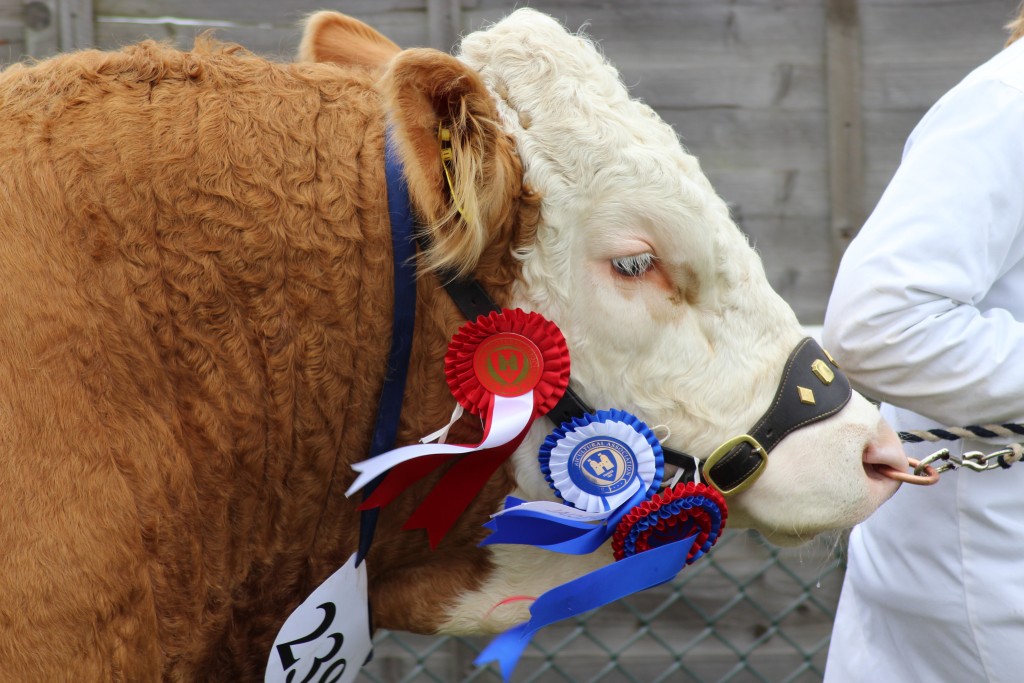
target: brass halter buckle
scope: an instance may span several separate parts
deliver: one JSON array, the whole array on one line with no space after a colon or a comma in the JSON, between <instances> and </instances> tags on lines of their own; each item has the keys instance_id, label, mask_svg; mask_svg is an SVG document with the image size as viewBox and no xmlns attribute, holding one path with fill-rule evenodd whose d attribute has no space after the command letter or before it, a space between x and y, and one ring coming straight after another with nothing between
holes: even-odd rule
<instances>
[{"instance_id":1,"label":"brass halter buckle","mask_svg":"<svg viewBox=\"0 0 1024 683\"><path fill-rule=\"evenodd\" d=\"M742 492L751 486L763 473L767 465L767 453L760 443L750 435L744 434L729 439L713 451L711 455L705 460L703 468L704 479L712 486L718 490L724 495L732 495ZM760 458L759 462L751 473L737 485L728 489L724 488L709 475L715 464L741 444L748 444L754 453Z\"/></svg>"}]
</instances>

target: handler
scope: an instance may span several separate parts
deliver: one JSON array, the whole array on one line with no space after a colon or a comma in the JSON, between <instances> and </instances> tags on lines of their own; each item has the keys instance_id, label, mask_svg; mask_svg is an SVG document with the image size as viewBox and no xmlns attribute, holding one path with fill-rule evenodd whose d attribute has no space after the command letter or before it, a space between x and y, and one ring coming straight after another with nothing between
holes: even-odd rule
<instances>
[{"instance_id":1,"label":"handler","mask_svg":"<svg viewBox=\"0 0 1024 683\"><path fill-rule=\"evenodd\" d=\"M935 104L908 138L901 166L869 219L843 258L825 319L824 340L859 390L887 402L882 412L897 430L1024 421L1024 39L1024 7L1006 48L963 80ZM837 614L825 676L826 683L1021 682L1024 676L1024 465L1005 470L948 473L933 487L904 486L893 499L851 533L848 569ZM951 451L999 449L993 442L947 442ZM939 446L925 443L907 447L908 456L921 459Z\"/></svg>"}]
</instances>

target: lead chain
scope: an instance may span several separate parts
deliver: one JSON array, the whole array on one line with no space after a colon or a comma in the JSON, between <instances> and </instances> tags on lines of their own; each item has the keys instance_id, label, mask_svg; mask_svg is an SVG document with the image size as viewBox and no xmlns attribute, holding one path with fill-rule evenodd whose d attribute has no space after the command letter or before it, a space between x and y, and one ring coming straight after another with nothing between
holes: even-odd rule
<instances>
[{"instance_id":1,"label":"lead chain","mask_svg":"<svg viewBox=\"0 0 1024 683\"><path fill-rule=\"evenodd\" d=\"M947 471L953 471L960 468L966 468L978 472L996 469L1007 469L1015 463L1021 460L1024 453L1024 446L1020 443L1012 443L998 450L988 453L977 451L971 451L964 453L959 457L951 454L949 450L945 448L939 450L921 460L914 469L914 474L920 476L924 474L927 467L939 463L934 468L936 472L940 474Z\"/></svg>"}]
</instances>

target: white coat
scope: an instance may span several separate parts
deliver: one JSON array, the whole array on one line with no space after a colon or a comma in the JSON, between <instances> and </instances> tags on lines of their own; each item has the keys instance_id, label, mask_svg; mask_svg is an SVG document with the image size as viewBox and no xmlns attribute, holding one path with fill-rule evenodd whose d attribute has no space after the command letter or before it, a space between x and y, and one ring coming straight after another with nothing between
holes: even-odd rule
<instances>
[{"instance_id":1,"label":"white coat","mask_svg":"<svg viewBox=\"0 0 1024 683\"><path fill-rule=\"evenodd\" d=\"M872 215L843 258L825 320L823 340L860 390L889 404L882 411L897 431L932 427L1024 421L1024 41L1017 42L974 71L936 103L910 135L900 167ZM947 473L934 488L904 485L891 500L850 534L849 561L826 667L825 683L1024 682L1024 462L1008 470ZM994 450L992 443L950 441L952 449ZM934 444L907 447L908 454L918 458L937 449Z\"/></svg>"}]
</instances>

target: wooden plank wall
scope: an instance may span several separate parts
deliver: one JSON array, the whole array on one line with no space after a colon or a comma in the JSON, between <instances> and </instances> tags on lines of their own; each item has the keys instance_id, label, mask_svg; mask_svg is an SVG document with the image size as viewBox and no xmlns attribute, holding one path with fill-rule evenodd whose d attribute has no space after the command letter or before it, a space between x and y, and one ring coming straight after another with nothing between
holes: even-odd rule
<instances>
[{"instance_id":1,"label":"wooden plank wall","mask_svg":"<svg viewBox=\"0 0 1024 683\"><path fill-rule=\"evenodd\" d=\"M867 199L869 207L874 205L898 163L906 137L927 108L975 67L1000 50L1007 36L1002 27L1017 14L1018 0L861 0L861 20L863 36L863 82L861 100L864 114Z\"/></svg>"},{"instance_id":2,"label":"wooden plank wall","mask_svg":"<svg viewBox=\"0 0 1024 683\"><path fill-rule=\"evenodd\" d=\"M326 6L363 18L402 45L450 48L460 35L501 17L516 5L530 4L595 37L635 94L649 102L677 131L730 205L737 220L762 255L771 282L809 325L821 322L838 254L878 198L897 164L905 137L929 105L973 67L1000 49L1005 38L1001 27L1016 13L1017 0L541 0L288 0L92 0L92 39L98 47L111 48L146 37L169 39L186 48L200 31L213 27L219 36L276 59L291 59L300 35L298 25L305 14ZM17 28L21 1L0 0L0 61L12 59L27 50ZM69 5L88 5L90 0L43 0L67 17ZM57 47L82 44L56 35Z\"/></svg>"},{"instance_id":3,"label":"wooden plank wall","mask_svg":"<svg viewBox=\"0 0 1024 683\"><path fill-rule=\"evenodd\" d=\"M0 65L14 61L20 58L25 54L24 37L24 22L22 14L22 4L20 0L0 0Z\"/></svg>"}]
</instances>

